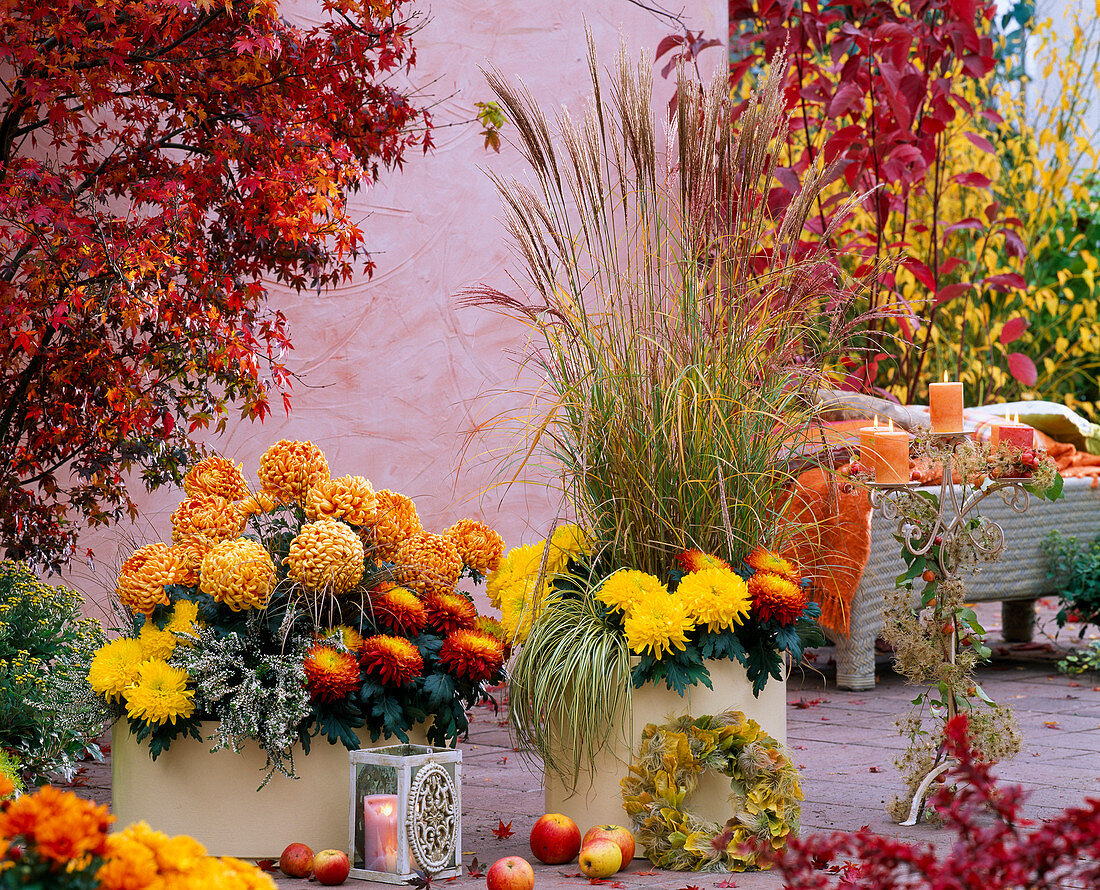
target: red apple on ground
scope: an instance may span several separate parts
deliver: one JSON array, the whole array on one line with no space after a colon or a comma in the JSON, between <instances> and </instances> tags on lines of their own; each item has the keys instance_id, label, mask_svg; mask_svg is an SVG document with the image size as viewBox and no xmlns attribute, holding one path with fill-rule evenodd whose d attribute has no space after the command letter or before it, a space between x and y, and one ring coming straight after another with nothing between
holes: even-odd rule
<instances>
[{"instance_id":1,"label":"red apple on ground","mask_svg":"<svg viewBox=\"0 0 1100 890\"><path fill-rule=\"evenodd\" d=\"M620 847L622 858L622 867L626 867L635 856L635 840L631 832L623 826L608 824L592 826L584 835L582 839L582 849L591 842L598 839L610 840Z\"/></svg>"},{"instance_id":2,"label":"red apple on ground","mask_svg":"<svg viewBox=\"0 0 1100 890\"><path fill-rule=\"evenodd\" d=\"M314 854L313 863L314 876L318 883L324 885L336 885L344 883L350 872L350 863L347 855L344 851L328 849Z\"/></svg>"},{"instance_id":3,"label":"red apple on ground","mask_svg":"<svg viewBox=\"0 0 1100 890\"><path fill-rule=\"evenodd\" d=\"M279 860L279 868L285 876L296 878L308 878L313 871L314 853L310 847L302 843L290 843L284 850Z\"/></svg>"},{"instance_id":4,"label":"red apple on ground","mask_svg":"<svg viewBox=\"0 0 1100 890\"><path fill-rule=\"evenodd\" d=\"M560 864L569 862L576 857L581 847L581 833L575 822L568 816L558 813L545 814L535 823L530 835L530 844L533 855L540 861L547 864Z\"/></svg>"},{"instance_id":5,"label":"red apple on ground","mask_svg":"<svg viewBox=\"0 0 1100 890\"><path fill-rule=\"evenodd\" d=\"M532 867L525 859L517 856L510 856L498 860L491 866L486 874L487 890L530 890L534 887L535 879Z\"/></svg>"},{"instance_id":6,"label":"red apple on ground","mask_svg":"<svg viewBox=\"0 0 1100 890\"><path fill-rule=\"evenodd\" d=\"M607 878L619 871L623 862L621 849L614 841L602 839L592 841L581 849L578 860L581 871L589 878Z\"/></svg>"}]
</instances>

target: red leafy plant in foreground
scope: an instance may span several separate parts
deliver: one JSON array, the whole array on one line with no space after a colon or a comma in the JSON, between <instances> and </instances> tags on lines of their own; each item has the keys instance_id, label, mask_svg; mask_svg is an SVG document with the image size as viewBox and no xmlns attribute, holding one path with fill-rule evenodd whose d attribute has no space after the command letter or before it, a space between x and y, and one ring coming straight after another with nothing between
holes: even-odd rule
<instances>
[{"instance_id":1,"label":"red leafy plant in foreground","mask_svg":"<svg viewBox=\"0 0 1100 890\"><path fill-rule=\"evenodd\" d=\"M951 890L976 887L985 890L1013 890L1017 888L1100 887L1100 798L1087 798L1084 803L1038 824L1019 815L1026 792L1017 785L997 785L989 765L969 743L965 714L948 721L944 733L948 753L958 761L946 783L932 797L932 804L958 839L939 857L931 844L910 842L874 834L866 827L854 833L823 833L792 841L778 862L788 890L902 890Z\"/></svg>"}]
</instances>

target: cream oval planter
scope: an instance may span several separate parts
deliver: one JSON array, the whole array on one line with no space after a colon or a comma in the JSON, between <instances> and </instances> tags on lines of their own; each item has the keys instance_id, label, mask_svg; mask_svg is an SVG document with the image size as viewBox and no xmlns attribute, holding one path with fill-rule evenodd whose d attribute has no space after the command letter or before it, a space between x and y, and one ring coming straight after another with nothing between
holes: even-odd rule
<instances>
[{"instance_id":1,"label":"cream oval planter","mask_svg":"<svg viewBox=\"0 0 1100 890\"><path fill-rule=\"evenodd\" d=\"M625 716L620 725L616 744L605 747L596 758L594 771L582 770L575 790L554 773L544 773L545 811L563 813L573 819L583 832L593 825L604 824L630 825L623 807L620 780L626 776L646 723L661 724L682 715L697 717L731 709L742 711L782 744L786 744L786 682L771 678L758 698L754 697L743 667L735 661L707 661L713 689L698 685L689 688L682 698L663 684L648 684L632 693L633 720L629 726ZM703 818L722 823L729 817L730 779L723 775L709 771L701 778L698 790L688 799L691 810ZM639 846L637 856L645 855Z\"/></svg>"},{"instance_id":2,"label":"cream oval planter","mask_svg":"<svg viewBox=\"0 0 1100 890\"><path fill-rule=\"evenodd\" d=\"M349 751L342 745L332 745L322 737L313 738L309 756L296 747L294 755L295 780L276 773L262 790L257 790L265 775L266 754L255 744L249 744L239 755L227 750L210 753L210 742L179 738L153 762L147 745L137 743L122 720L112 728L112 805L116 831L140 820L169 835L187 834L202 843L211 855L277 859L289 842L302 842L314 849L345 849L349 828ZM414 743L427 744L419 726L409 736ZM211 722L201 724L203 736L208 738L218 724ZM360 737L364 748L387 743L383 740L371 742L365 734Z\"/></svg>"}]
</instances>

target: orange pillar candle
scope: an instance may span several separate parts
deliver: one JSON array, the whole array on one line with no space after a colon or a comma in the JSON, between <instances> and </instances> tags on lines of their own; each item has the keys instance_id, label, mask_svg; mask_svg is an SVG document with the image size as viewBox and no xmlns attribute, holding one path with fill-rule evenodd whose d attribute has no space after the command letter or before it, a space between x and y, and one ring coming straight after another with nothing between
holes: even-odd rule
<instances>
[{"instance_id":1,"label":"orange pillar candle","mask_svg":"<svg viewBox=\"0 0 1100 890\"><path fill-rule=\"evenodd\" d=\"M961 382L948 381L946 371L943 382L929 384L929 404L932 432L940 434L954 434L963 432L963 391Z\"/></svg>"},{"instance_id":2,"label":"orange pillar candle","mask_svg":"<svg viewBox=\"0 0 1100 890\"><path fill-rule=\"evenodd\" d=\"M873 427L864 427L859 430L860 442L860 455L859 460L865 469L874 474L876 465L876 456L874 442L874 435L884 427L880 427L878 415L875 415Z\"/></svg>"},{"instance_id":3,"label":"orange pillar candle","mask_svg":"<svg viewBox=\"0 0 1100 890\"><path fill-rule=\"evenodd\" d=\"M991 438L991 443L995 448L1001 441L1022 450L1031 449L1034 445L1034 429L1030 426L1019 422L1017 415L1000 424L994 425Z\"/></svg>"},{"instance_id":4,"label":"orange pillar candle","mask_svg":"<svg viewBox=\"0 0 1100 890\"><path fill-rule=\"evenodd\" d=\"M904 430L895 430L891 419L887 428L879 428L876 432L873 440L876 457L875 472L875 482L885 484L902 484L910 481L909 457L909 447L910 435Z\"/></svg>"}]
</instances>

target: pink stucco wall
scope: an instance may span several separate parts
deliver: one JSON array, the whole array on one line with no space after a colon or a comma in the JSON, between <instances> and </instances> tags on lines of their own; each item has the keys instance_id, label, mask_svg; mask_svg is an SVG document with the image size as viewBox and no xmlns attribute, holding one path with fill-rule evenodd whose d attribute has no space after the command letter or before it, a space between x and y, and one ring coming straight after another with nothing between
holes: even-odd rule
<instances>
[{"instance_id":1,"label":"pink stucco wall","mask_svg":"<svg viewBox=\"0 0 1100 890\"><path fill-rule=\"evenodd\" d=\"M413 497L426 527L436 531L467 515L481 518L498 528L510 546L540 538L555 515L556 499L538 484L492 489L493 475L473 448L462 458L464 436L479 419L522 408L522 397L493 394L531 385L517 379L512 353L522 345L523 328L486 311L455 308L453 296L465 287L483 281L508 290L510 271L519 276L520 265L510 257L496 195L485 170L523 177L525 170L518 151L506 144L498 156L484 149L475 124L445 125L472 119L476 102L492 99L479 69L491 64L511 76L521 76L547 110L565 104L578 111L588 90L584 28L587 21L605 63L610 66L621 35L630 49L651 52L670 26L625 0L580 5L566 0L448 0L431 4L429 16L417 38L418 63L411 77L434 107L436 151L409 157L403 172L386 172L381 183L352 197L378 266L372 281L361 278L318 296L272 288L272 300L289 316L295 347L288 364L301 378L294 390L294 412L259 424L237 423L210 445L240 463L253 480L260 453L280 438L310 439L325 450L334 475L363 474L378 488L392 488ZM75 564L66 579L97 601L113 581L112 568L138 544L170 537L168 517L182 496L174 489L141 496L142 518L138 523L86 535L80 545L96 551L95 565ZM726 34L727 0L687 0L679 5L689 26L716 37ZM306 24L318 15L318 0L291 0L283 6L291 18ZM701 59L708 72L725 61L722 49L710 49ZM659 80L658 107L665 107L672 88Z\"/></svg>"}]
</instances>

